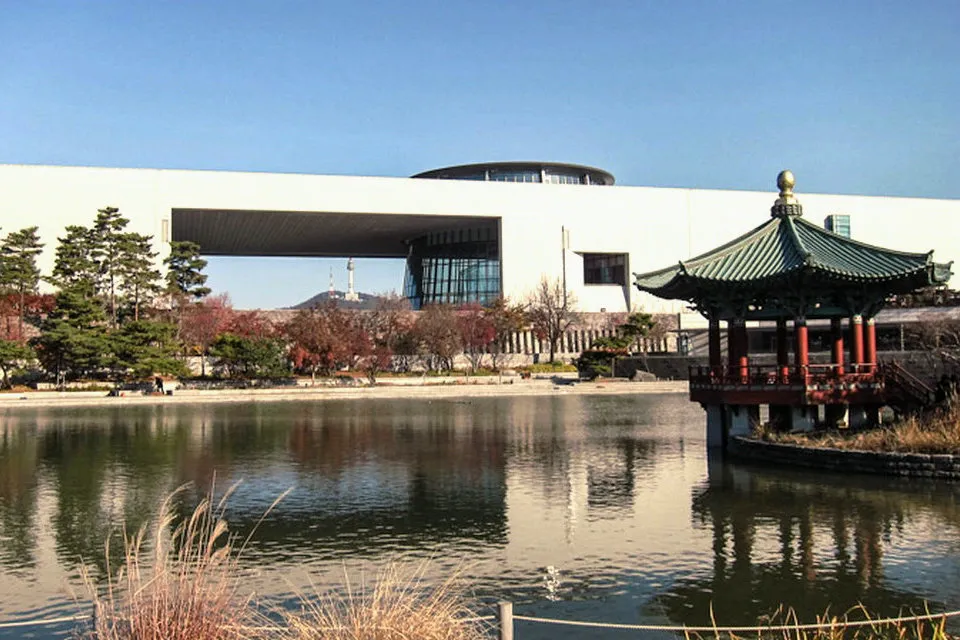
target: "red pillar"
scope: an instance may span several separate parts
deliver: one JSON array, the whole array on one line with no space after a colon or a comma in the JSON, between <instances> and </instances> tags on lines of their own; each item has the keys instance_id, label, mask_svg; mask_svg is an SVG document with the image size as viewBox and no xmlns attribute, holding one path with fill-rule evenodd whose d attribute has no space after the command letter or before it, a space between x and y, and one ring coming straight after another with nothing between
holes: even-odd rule
<instances>
[{"instance_id":1,"label":"red pillar","mask_svg":"<svg viewBox=\"0 0 960 640\"><path fill-rule=\"evenodd\" d=\"M794 329L796 344L795 353L797 371L802 375L806 375L809 362L808 330L805 318L796 318L794 321Z\"/></svg>"},{"instance_id":2,"label":"red pillar","mask_svg":"<svg viewBox=\"0 0 960 640\"><path fill-rule=\"evenodd\" d=\"M738 363L740 382L745 385L749 380L749 361L748 357L749 345L746 324L745 320L739 320L737 330L739 335L738 340Z\"/></svg>"},{"instance_id":3,"label":"red pillar","mask_svg":"<svg viewBox=\"0 0 960 640\"><path fill-rule=\"evenodd\" d=\"M735 320L727 320L727 332L728 352L726 376L732 376L737 366L739 358L739 351L738 344L739 334L735 327Z\"/></svg>"},{"instance_id":4,"label":"red pillar","mask_svg":"<svg viewBox=\"0 0 960 640\"><path fill-rule=\"evenodd\" d=\"M875 370L877 362L876 330L875 323L875 319L872 317L867 319L864 331L865 342L864 361L869 367L869 371Z\"/></svg>"},{"instance_id":5,"label":"red pillar","mask_svg":"<svg viewBox=\"0 0 960 640\"><path fill-rule=\"evenodd\" d=\"M835 365L835 373L839 376L844 375L844 348L841 318L831 318L832 350L832 364Z\"/></svg>"},{"instance_id":6,"label":"red pillar","mask_svg":"<svg viewBox=\"0 0 960 640\"><path fill-rule=\"evenodd\" d=\"M788 377L789 361L787 342L786 318L778 318L776 329L777 353L778 377L781 382L786 382Z\"/></svg>"},{"instance_id":7,"label":"red pillar","mask_svg":"<svg viewBox=\"0 0 960 640\"><path fill-rule=\"evenodd\" d=\"M851 349L850 360L856 370L863 370L861 365L865 362L864 357L864 343L863 320L862 315L856 314L850 318L849 324L851 336Z\"/></svg>"},{"instance_id":8,"label":"red pillar","mask_svg":"<svg viewBox=\"0 0 960 640\"><path fill-rule=\"evenodd\" d=\"M723 365L722 359L720 333L720 324L719 320L715 318L710 318L708 326L709 360L710 369L712 374L720 373Z\"/></svg>"}]
</instances>

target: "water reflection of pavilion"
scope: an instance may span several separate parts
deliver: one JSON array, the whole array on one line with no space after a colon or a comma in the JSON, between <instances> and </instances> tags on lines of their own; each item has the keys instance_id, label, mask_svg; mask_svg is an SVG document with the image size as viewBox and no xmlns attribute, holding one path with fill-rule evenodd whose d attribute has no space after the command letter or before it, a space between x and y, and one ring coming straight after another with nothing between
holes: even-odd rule
<instances>
[{"instance_id":1,"label":"water reflection of pavilion","mask_svg":"<svg viewBox=\"0 0 960 640\"><path fill-rule=\"evenodd\" d=\"M960 534L960 488L949 484L897 485L884 479L849 477L827 479L802 472L749 469L712 461L707 485L694 493L692 501L694 519L713 533L713 563L711 575L686 577L657 598L656 608L665 610L672 619L687 624L709 624L711 607L721 624L745 624L774 611L780 604L795 608L802 619L808 620L827 611L839 614L863 602L873 614L893 615L905 609L921 610L929 599L933 611L960 601L960 590L931 595L915 592L901 581L888 578L883 561L885 547L908 528L946 528ZM941 567L947 577L958 568Z\"/></svg>"}]
</instances>

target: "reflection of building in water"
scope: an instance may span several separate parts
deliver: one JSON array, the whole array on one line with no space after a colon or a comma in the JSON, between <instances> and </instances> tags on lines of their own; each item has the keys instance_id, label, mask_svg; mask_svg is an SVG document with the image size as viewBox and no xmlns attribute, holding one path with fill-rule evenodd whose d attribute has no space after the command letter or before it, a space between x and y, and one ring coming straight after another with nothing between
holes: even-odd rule
<instances>
[{"instance_id":1,"label":"reflection of building in water","mask_svg":"<svg viewBox=\"0 0 960 640\"><path fill-rule=\"evenodd\" d=\"M887 578L883 567L884 546L891 543L891 531L905 521L914 506L908 493L902 500L891 499L890 491L877 491L877 478L838 477L834 486L820 475L784 474L711 461L708 485L693 495L693 516L713 533L713 565L711 575L681 580L657 599L657 606L665 608L673 620L687 624L710 624L711 610L722 624L747 624L783 605L795 608L802 619L808 620L827 611L841 612L863 601L875 615L893 615L904 609L922 610L928 594L915 593ZM942 504L949 506L944 515L949 526L960 530L960 513L955 505L960 489L955 487ZM778 541L778 548L758 548L757 540ZM922 520L914 519L912 526L923 526Z\"/></svg>"}]
</instances>

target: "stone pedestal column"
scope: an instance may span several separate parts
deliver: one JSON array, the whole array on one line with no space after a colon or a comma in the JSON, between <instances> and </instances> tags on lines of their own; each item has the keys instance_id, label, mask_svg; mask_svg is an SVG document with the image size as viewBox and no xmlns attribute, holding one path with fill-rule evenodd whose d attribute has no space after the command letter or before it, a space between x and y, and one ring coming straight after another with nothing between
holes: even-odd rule
<instances>
[{"instance_id":1,"label":"stone pedestal column","mask_svg":"<svg viewBox=\"0 0 960 640\"><path fill-rule=\"evenodd\" d=\"M726 448L727 430L725 422L724 409L724 405L707 405L705 408L706 412L707 430L707 446L708 450L722 450Z\"/></svg>"}]
</instances>

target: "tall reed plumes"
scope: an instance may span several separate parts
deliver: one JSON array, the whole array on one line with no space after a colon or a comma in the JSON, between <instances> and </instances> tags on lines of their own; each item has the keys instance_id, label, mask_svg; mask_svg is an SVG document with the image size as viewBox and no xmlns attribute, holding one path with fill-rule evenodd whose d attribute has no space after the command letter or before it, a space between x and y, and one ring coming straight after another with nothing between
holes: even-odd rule
<instances>
[{"instance_id":1,"label":"tall reed plumes","mask_svg":"<svg viewBox=\"0 0 960 640\"><path fill-rule=\"evenodd\" d=\"M347 577L345 593L322 593L301 597L301 610L282 612L284 632L275 636L284 640L479 640L490 637L484 624L474 618L476 614L467 606L461 581L455 576L436 586L427 585L424 579L425 565L410 573L400 571L396 565L391 565L377 575L372 585L363 583L356 591Z\"/></svg>"},{"instance_id":2,"label":"tall reed plumes","mask_svg":"<svg viewBox=\"0 0 960 640\"><path fill-rule=\"evenodd\" d=\"M223 516L227 500L234 490L234 485L215 505L211 495L203 499L188 518L178 521L173 512L173 502L183 489L176 491L164 500L148 539L146 526L131 537L124 531L124 566L114 575L109 575L104 589L99 589L88 579L95 610L94 622L86 637L98 640L221 640L252 637L246 629L257 624L259 617L251 601L252 595L241 593L239 556Z\"/></svg>"},{"instance_id":3,"label":"tall reed plumes","mask_svg":"<svg viewBox=\"0 0 960 640\"><path fill-rule=\"evenodd\" d=\"M95 617L91 626L80 635L87 640L236 640L276 638L283 640L393 640L479 640L487 637L482 626L474 621L456 577L432 587L424 578L426 565L411 573L401 573L394 564L383 570L371 585L363 583L356 592L345 575L346 590L301 596L299 608L271 611L253 599L253 592L244 587L240 558L256 527L240 545L229 533L224 513L235 484L215 503L211 494L202 500L187 518L177 519L173 507L184 486L165 499L151 528L143 527L133 537L124 532L124 565L114 574L109 568L109 539L106 551L108 578L101 588L88 575L85 580L94 603ZM264 512L261 522L285 496L285 492Z\"/></svg>"}]
</instances>

